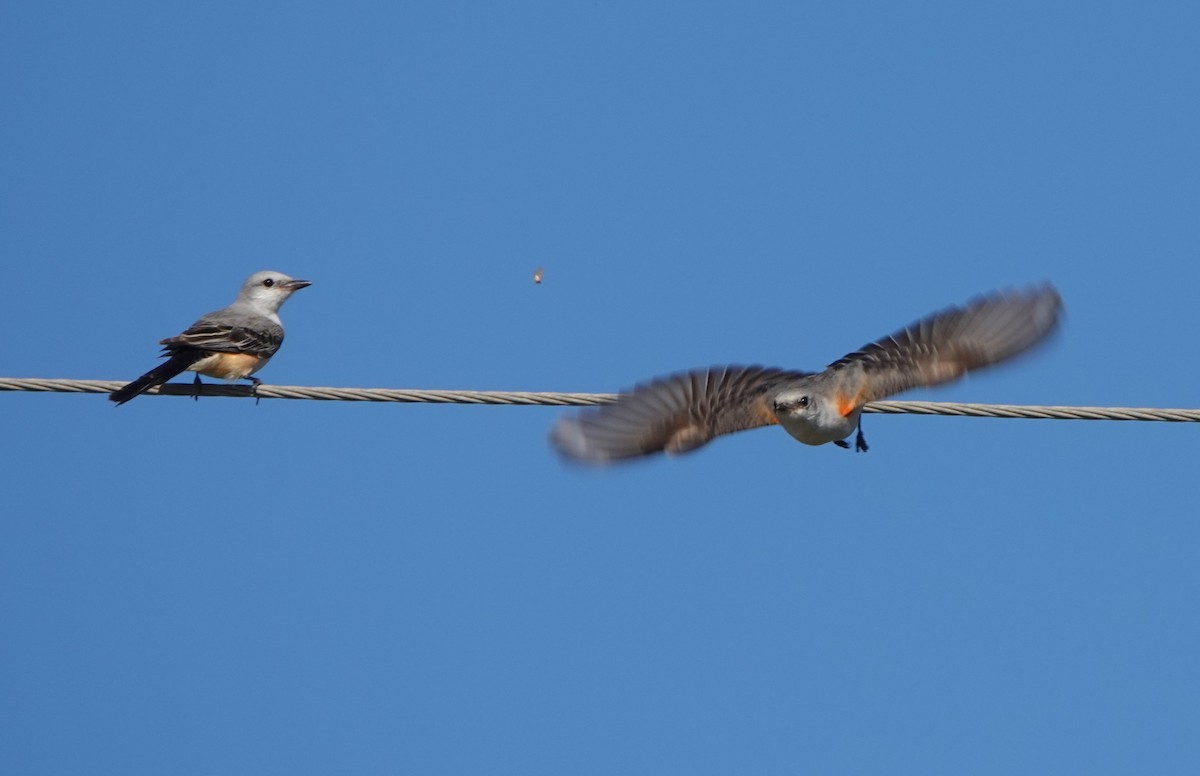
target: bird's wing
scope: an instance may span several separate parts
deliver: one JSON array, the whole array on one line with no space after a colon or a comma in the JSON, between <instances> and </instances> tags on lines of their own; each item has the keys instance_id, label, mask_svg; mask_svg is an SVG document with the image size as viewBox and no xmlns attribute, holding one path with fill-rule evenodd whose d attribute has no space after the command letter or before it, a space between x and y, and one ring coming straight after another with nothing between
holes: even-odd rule
<instances>
[{"instance_id":1,"label":"bird's wing","mask_svg":"<svg viewBox=\"0 0 1200 776\"><path fill-rule=\"evenodd\" d=\"M202 318L181 334L161 341L165 352L173 352L186 348L192 348L218 352L245 353L266 356L271 356L278 350L284 338L284 331L281 325L265 317L243 318L224 317L219 314L212 314Z\"/></svg>"},{"instance_id":2,"label":"bird's wing","mask_svg":"<svg viewBox=\"0 0 1200 776\"><path fill-rule=\"evenodd\" d=\"M950 308L927 317L894 334L867 345L829 365L830 373L861 366L864 387L858 403L880 399L919 386L930 386L954 380L966 372L1005 361L1038 344L1055 329L1062 309L1061 297L1053 287L1047 285L1028 289L1003 292L977 298L962 307Z\"/></svg>"},{"instance_id":3,"label":"bird's wing","mask_svg":"<svg viewBox=\"0 0 1200 776\"><path fill-rule=\"evenodd\" d=\"M551 431L551 440L560 453L576 460L597 463L633 458L658 452L681 453L696 449L717 436L777 423L772 404L773 389L794 380L808 377L809 373L757 366L726 366L704 369L658 378L622 394L616 402L561 419Z\"/></svg>"}]
</instances>

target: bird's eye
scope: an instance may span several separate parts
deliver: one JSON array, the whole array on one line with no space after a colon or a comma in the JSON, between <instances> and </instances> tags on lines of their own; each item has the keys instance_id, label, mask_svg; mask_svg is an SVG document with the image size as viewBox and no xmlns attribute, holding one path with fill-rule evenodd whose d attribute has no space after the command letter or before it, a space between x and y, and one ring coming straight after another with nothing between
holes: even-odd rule
<instances>
[{"instance_id":1,"label":"bird's eye","mask_svg":"<svg viewBox=\"0 0 1200 776\"><path fill-rule=\"evenodd\" d=\"M778 400L773 402L773 407L776 413L784 412L784 413L805 409L809 407L810 400L809 396L805 395L792 400L785 400L783 403Z\"/></svg>"},{"instance_id":2,"label":"bird's eye","mask_svg":"<svg viewBox=\"0 0 1200 776\"><path fill-rule=\"evenodd\" d=\"M274 278L268 278L263 281L263 285L267 287L272 287L275 283Z\"/></svg>"}]
</instances>

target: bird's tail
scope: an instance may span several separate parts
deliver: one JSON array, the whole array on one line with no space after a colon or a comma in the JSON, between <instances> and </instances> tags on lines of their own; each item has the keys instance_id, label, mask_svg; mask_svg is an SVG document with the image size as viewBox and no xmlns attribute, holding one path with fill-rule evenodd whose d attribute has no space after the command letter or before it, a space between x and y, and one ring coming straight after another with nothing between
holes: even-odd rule
<instances>
[{"instance_id":1,"label":"bird's tail","mask_svg":"<svg viewBox=\"0 0 1200 776\"><path fill-rule=\"evenodd\" d=\"M190 368L197 361L197 354L192 348L174 352L168 360L131 382L113 392L109 396L110 400L114 401L118 406L134 398L152 387L159 385L173 378Z\"/></svg>"}]
</instances>

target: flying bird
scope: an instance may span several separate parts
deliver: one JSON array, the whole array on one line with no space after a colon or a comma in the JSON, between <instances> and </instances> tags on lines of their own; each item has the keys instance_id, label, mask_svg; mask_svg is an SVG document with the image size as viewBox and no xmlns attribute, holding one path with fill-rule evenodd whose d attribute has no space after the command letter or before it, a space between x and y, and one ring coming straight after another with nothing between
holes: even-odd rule
<instances>
[{"instance_id":1,"label":"flying bird","mask_svg":"<svg viewBox=\"0 0 1200 776\"><path fill-rule=\"evenodd\" d=\"M309 281L294 279L276 271L261 271L250 276L244 283L235 301L223 309L206 314L181 334L160 341L166 361L135 380L111 393L108 397L119 406L152 387L159 385L186 371L196 372L195 383L200 384L200 374L230 381L249 379L256 390L261 381L251 375L263 367L278 350L284 338L284 330L277 311L296 290L312 285Z\"/></svg>"},{"instance_id":2,"label":"flying bird","mask_svg":"<svg viewBox=\"0 0 1200 776\"><path fill-rule=\"evenodd\" d=\"M857 429L855 450L865 452L868 448L861 429L861 413L865 404L917 387L948 383L968 372L1008 360L1041 342L1056 328L1062 308L1061 296L1051 285L1044 285L981 296L963 306L945 309L834 361L823 372L815 373L760 366L717 366L653 379L621 395L616 402L560 419L550 433L552 445L567 458L588 463L606 463L645 456L664 451L672 455L696 450L718 436L769 425L780 425L794 438L808 445L833 444L849 448L846 438Z\"/></svg>"}]
</instances>

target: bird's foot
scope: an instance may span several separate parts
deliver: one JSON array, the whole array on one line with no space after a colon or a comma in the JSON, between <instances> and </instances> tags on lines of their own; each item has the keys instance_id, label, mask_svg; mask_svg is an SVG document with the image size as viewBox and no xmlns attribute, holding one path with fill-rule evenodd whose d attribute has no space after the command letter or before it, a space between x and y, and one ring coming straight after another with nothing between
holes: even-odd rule
<instances>
[{"instance_id":1,"label":"bird's foot","mask_svg":"<svg viewBox=\"0 0 1200 776\"><path fill-rule=\"evenodd\" d=\"M192 384L196 387L196 393L193 394L193 400L198 402L202 384L199 373L196 373Z\"/></svg>"},{"instance_id":2,"label":"bird's foot","mask_svg":"<svg viewBox=\"0 0 1200 776\"><path fill-rule=\"evenodd\" d=\"M249 375L246 379L247 379L252 383L251 394L255 399L256 407L260 402L260 397L258 393L258 389L262 382L260 379Z\"/></svg>"},{"instance_id":3,"label":"bird's foot","mask_svg":"<svg viewBox=\"0 0 1200 776\"><path fill-rule=\"evenodd\" d=\"M842 440L833 440L833 444L843 449L848 449L849 445L846 441Z\"/></svg>"},{"instance_id":4,"label":"bird's foot","mask_svg":"<svg viewBox=\"0 0 1200 776\"><path fill-rule=\"evenodd\" d=\"M866 452L870 449L860 428L857 433L855 443L855 452Z\"/></svg>"}]
</instances>

